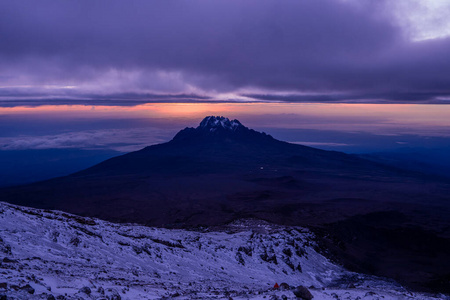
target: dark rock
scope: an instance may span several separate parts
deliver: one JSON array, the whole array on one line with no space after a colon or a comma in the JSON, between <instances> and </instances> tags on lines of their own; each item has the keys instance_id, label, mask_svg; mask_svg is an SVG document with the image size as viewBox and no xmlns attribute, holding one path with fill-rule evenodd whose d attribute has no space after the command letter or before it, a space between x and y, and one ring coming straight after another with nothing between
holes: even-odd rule
<instances>
[{"instance_id":1,"label":"dark rock","mask_svg":"<svg viewBox=\"0 0 450 300\"><path fill-rule=\"evenodd\" d=\"M60 235L61 234L57 231L53 231L51 234L52 241L56 243L57 241L58 243L58 238Z\"/></svg>"},{"instance_id":2,"label":"dark rock","mask_svg":"<svg viewBox=\"0 0 450 300\"><path fill-rule=\"evenodd\" d=\"M33 287L32 287L28 284L24 286L20 288L20 289L25 291L29 293L30 294L34 294L35 291Z\"/></svg>"},{"instance_id":3,"label":"dark rock","mask_svg":"<svg viewBox=\"0 0 450 300\"><path fill-rule=\"evenodd\" d=\"M11 246L10 245L3 242L3 240L1 240L0 243L0 252L1 252L7 255L12 255L11 248Z\"/></svg>"},{"instance_id":4,"label":"dark rock","mask_svg":"<svg viewBox=\"0 0 450 300\"><path fill-rule=\"evenodd\" d=\"M8 258L9 257L4 257L3 260L4 263L13 263L18 262L17 260Z\"/></svg>"},{"instance_id":5,"label":"dark rock","mask_svg":"<svg viewBox=\"0 0 450 300\"><path fill-rule=\"evenodd\" d=\"M118 291L114 289L108 288L105 293L105 295L106 295L108 299L113 300L121 300L121 297Z\"/></svg>"},{"instance_id":6,"label":"dark rock","mask_svg":"<svg viewBox=\"0 0 450 300\"><path fill-rule=\"evenodd\" d=\"M293 263L291 262L289 258L284 258L283 260L287 266L288 266L293 270L291 271L295 271L295 267Z\"/></svg>"},{"instance_id":7,"label":"dark rock","mask_svg":"<svg viewBox=\"0 0 450 300\"><path fill-rule=\"evenodd\" d=\"M298 298L306 300L310 300L313 299L313 296L307 288L303 286L297 286L297 287L294 291L294 295Z\"/></svg>"},{"instance_id":8,"label":"dark rock","mask_svg":"<svg viewBox=\"0 0 450 300\"><path fill-rule=\"evenodd\" d=\"M252 256L252 249L249 245L249 247L240 246L238 249L238 251L242 251L243 252L248 256Z\"/></svg>"},{"instance_id":9,"label":"dark rock","mask_svg":"<svg viewBox=\"0 0 450 300\"><path fill-rule=\"evenodd\" d=\"M283 290L289 290L290 288L289 284L288 284L284 282L280 284L280 289Z\"/></svg>"},{"instance_id":10,"label":"dark rock","mask_svg":"<svg viewBox=\"0 0 450 300\"><path fill-rule=\"evenodd\" d=\"M278 264L278 262L275 254L270 256L266 253L268 252L264 252L264 253L260 255L260 258L266 262L275 263L273 264Z\"/></svg>"},{"instance_id":11,"label":"dark rock","mask_svg":"<svg viewBox=\"0 0 450 300\"><path fill-rule=\"evenodd\" d=\"M56 298L52 295L51 294L47 296L47 300L56 300Z\"/></svg>"},{"instance_id":12,"label":"dark rock","mask_svg":"<svg viewBox=\"0 0 450 300\"><path fill-rule=\"evenodd\" d=\"M92 294L91 293L91 289L89 287L85 286L83 287L79 290L79 292L84 293L88 295Z\"/></svg>"},{"instance_id":13,"label":"dark rock","mask_svg":"<svg viewBox=\"0 0 450 300\"><path fill-rule=\"evenodd\" d=\"M7 300L7 296L3 294L0 294L0 300Z\"/></svg>"},{"instance_id":14,"label":"dark rock","mask_svg":"<svg viewBox=\"0 0 450 300\"><path fill-rule=\"evenodd\" d=\"M133 245L135 246L132 246L132 248L135 252L137 254L141 254L143 251L142 247L137 246Z\"/></svg>"},{"instance_id":15,"label":"dark rock","mask_svg":"<svg viewBox=\"0 0 450 300\"><path fill-rule=\"evenodd\" d=\"M287 300L288 299L286 295L282 294L284 295L281 295L281 299L283 300Z\"/></svg>"},{"instance_id":16,"label":"dark rock","mask_svg":"<svg viewBox=\"0 0 450 300\"><path fill-rule=\"evenodd\" d=\"M75 237L70 240L70 244L71 244L77 247L81 242L81 240L77 237Z\"/></svg>"},{"instance_id":17,"label":"dark rock","mask_svg":"<svg viewBox=\"0 0 450 300\"><path fill-rule=\"evenodd\" d=\"M244 265L245 265L245 262L241 253L242 252L237 252L236 255L236 260L237 260L239 264Z\"/></svg>"},{"instance_id":18,"label":"dark rock","mask_svg":"<svg viewBox=\"0 0 450 300\"><path fill-rule=\"evenodd\" d=\"M97 292L101 294L102 295L106 294L105 293L104 289L102 288L104 287L98 287Z\"/></svg>"},{"instance_id":19,"label":"dark rock","mask_svg":"<svg viewBox=\"0 0 450 300\"><path fill-rule=\"evenodd\" d=\"M59 295L55 298L58 300L65 300L66 299L65 296L61 295Z\"/></svg>"},{"instance_id":20,"label":"dark rock","mask_svg":"<svg viewBox=\"0 0 450 300\"><path fill-rule=\"evenodd\" d=\"M5 282L1 282L0 285L0 289L6 289L8 284Z\"/></svg>"},{"instance_id":21,"label":"dark rock","mask_svg":"<svg viewBox=\"0 0 450 300\"><path fill-rule=\"evenodd\" d=\"M172 242L159 239L155 238L152 238L152 242L153 241L160 244L173 248L185 248L181 243L179 240L178 243L174 243Z\"/></svg>"},{"instance_id":22,"label":"dark rock","mask_svg":"<svg viewBox=\"0 0 450 300\"><path fill-rule=\"evenodd\" d=\"M283 253L289 257L293 256L292 255L292 250L290 248L286 248L282 250Z\"/></svg>"}]
</instances>

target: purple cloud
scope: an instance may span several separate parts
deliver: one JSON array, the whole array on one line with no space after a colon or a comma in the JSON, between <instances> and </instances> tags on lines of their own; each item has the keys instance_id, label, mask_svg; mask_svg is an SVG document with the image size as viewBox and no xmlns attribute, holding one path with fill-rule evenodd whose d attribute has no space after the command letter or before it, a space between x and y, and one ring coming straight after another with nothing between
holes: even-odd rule
<instances>
[{"instance_id":1,"label":"purple cloud","mask_svg":"<svg viewBox=\"0 0 450 300\"><path fill-rule=\"evenodd\" d=\"M61 96L68 92L62 88L71 86L71 95L88 94L92 96L127 93L158 94L193 94L224 100L231 94L271 95L307 93L325 95L312 101L326 102L337 93L355 101L434 102L450 98L450 59L450 37L418 41L409 40L392 13L388 13L386 1L349 1L333 0L311 1L226 1L169 2L135 1L131 4L124 1L39 1L9 1L0 3L0 89L22 86L50 95ZM277 100L295 102L300 100L280 96Z\"/></svg>"}]
</instances>

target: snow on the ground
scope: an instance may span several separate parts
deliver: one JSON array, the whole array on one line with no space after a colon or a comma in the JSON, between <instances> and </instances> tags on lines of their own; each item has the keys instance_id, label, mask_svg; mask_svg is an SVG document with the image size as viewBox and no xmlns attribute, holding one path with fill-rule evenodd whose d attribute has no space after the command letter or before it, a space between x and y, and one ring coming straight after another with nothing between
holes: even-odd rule
<instances>
[{"instance_id":1,"label":"snow on the ground","mask_svg":"<svg viewBox=\"0 0 450 300\"><path fill-rule=\"evenodd\" d=\"M117 224L95 219L80 217L62 212L42 210L16 206L0 202L0 300L3 296L14 299L180 299L281 299L283 295L289 299L296 299L292 289L288 288L274 290L272 285L286 283L292 287L300 285L307 287L316 299L444 299L443 295L428 295L413 293L391 281L350 272L332 263L317 252L313 234L305 228L279 226L253 220L239 221L219 229L194 231L154 228L131 224Z\"/></svg>"}]
</instances>

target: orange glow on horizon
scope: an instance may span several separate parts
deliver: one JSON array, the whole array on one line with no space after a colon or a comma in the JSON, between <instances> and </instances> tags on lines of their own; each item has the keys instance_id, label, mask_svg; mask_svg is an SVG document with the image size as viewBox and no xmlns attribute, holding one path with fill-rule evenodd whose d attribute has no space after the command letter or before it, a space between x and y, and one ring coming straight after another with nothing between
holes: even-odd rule
<instances>
[{"instance_id":1,"label":"orange glow on horizon","mask_svg":"<svg viewBox=\"0 0 450 300\"><path fill-rule=\"evenodd\" d=\"M265 115L279 117L281 123L273 124L264 124L264 126L292 128L315 128L314 120L309 123L289 124L283 121L282 115L300 119L308 117L311 121L316 117L319 123L324 119L337 120L341 123L355 123L354 130L358 130L358 123L371 127L370 120L379 120L371 126L387 126L414 127L427 126L450 127L450 105L404 104L335 104L313 103L152 103L133 106L72 105L48 105L33 107L0 107L0 115L28 115L59 118L67 117L88 118L180 118L197 119L198 121L208 115L221 115L231 118L260 117ZM341 129L329 122L330 130Z\"/></svg>"}]
</instances>

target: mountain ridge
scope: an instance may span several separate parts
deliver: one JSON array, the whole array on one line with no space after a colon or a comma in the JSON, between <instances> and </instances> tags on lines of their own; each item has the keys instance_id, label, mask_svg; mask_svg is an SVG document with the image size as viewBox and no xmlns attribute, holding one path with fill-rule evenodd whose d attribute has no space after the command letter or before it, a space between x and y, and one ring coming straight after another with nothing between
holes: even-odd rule
<instances>
[{"instance_id":1,"label":"mountain ridge","mask_svg":"<svg viewBox=\"0 0 450 300\"><path fill-rule=\"evenodd\" d=\"M378 202L383 198L374 193L368 193L366 186L373 186L386 191L391 199L404 198L402 188L411 189L412 203L425 193L409 182L435 185L419 174L405 171L336 151L328 151L280 141L269 135L245 127L241 122L220 116L206 116L196 128L186 128L178 132L173 139L165 143L149 146L140 150L109 159L94 166L67 176L18 187L0 189L0 197L13 203L28 205L41 205L47 203L43 208L66 209L75 209L74 213L87 214L108 219L111 216L99 214L67 203L84 201L89 207L92 202L102 201L113 207L115 203L107 200L119 198L127 206L136 207L131 210L140 209L139 205L154 206L155 199L169 198L176 202L189 200L191 207L196 198L202 203L211 197L219 199L225 206L229 206L230 199L241 199L243 194L257 202L261 194L269 194L273 201L281 197L279 205L310 202L342 198L368 199L372 202ZM290 178L291 186L298 186L297 190L285 186L276 178ZM208 191L207 183L217 177L215 192ZM141 218L133 219L132 214L127 216L134 222L154 222L151 217L146 221ZM58 200L58 195L63 195L72 202ZM137 198L144 202L134 203ZM202 213L208 216L208 209ZM178 187L175 191L170 185ZM268 204L264 200L259 204ZM122 191L118 194L111 191ZM207 191L203 196L203 190Z\"/></svg>"},{"instance_id":2,"label":"mountain ridge","mask_svg":"<svg viewBox=\"0 0 450 300\"><path fill-rule=\"evenodd\" d=\"M196 128L187 127L176 134L173 139L165 143L148 146L140 150L107 160L83 171L78 172L72 175L86 174L94 170L99 171L117 173L118 169L134 172L150 172L150 170L158 170L164 174L173 171L189 173L196 172L211 173L220 168L224 171L254 172L265 167L270 169L289 168L299 164L303 167L338 168L344 165L352 164L358 167L390 169L391 167L367 160L341 152L324 150L302 145L294 144L278 140L263 132L258 132L243 125L237 119L233 120L220 116L206 116ZM390 171L403 173L401 170L393 168Z\"/></svg>"},{"instance_id":3,"label":"mountain ridge","mask_svg":"<svg viewBox=\"0 0 450 300\"><path fill-rule=\"evenodd\" d=\"M185 142L189 140L203 141L210 140L236 139L242 142L261 142L265 141L266 142L275 140L273 137L263 132L258 132L245 126L239 121L237 119L231 120L222 116L206 116L196 128L188 127L178 132L171 141L177 142L181 141Z\"/></svg>"}]
</instances>

